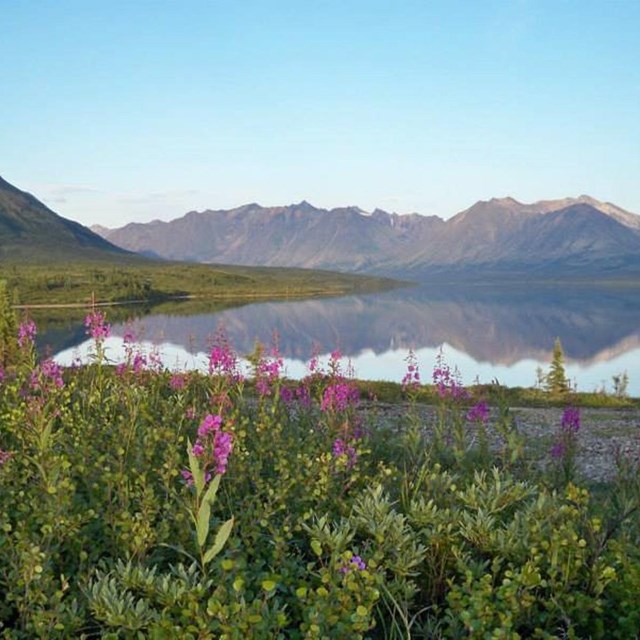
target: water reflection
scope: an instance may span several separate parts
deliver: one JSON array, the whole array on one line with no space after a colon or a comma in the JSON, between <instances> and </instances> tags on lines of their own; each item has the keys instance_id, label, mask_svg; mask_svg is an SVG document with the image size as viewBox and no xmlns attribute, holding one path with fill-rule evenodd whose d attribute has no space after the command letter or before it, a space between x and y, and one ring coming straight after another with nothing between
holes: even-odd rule
<instances>
[{"instance_id":1,"label":"water reflection","mask_svg":"<svg viewBox=\"0 0 640 640\"><path fill-rule=\"evenodd\" d=\"M440 289L423 286L376 294L330 299L248 304L240 307L204 311L185 304L155 309L153 313L135 318L132 312L127 313L128 320L114 323L113 334L121 337L131 325L138 335L169 350L171 361L178 357L195 362L206 349L218 327L222 326L239 353L253 352L256 340L270 344L274 331L278 333L281 353L288 359L291 376L303 371L302 363L316 350L326 353L337 347L354 362L358 377L398 380L402 377L405 356L410 348L423 360L423 368L430 369L438 349L444 344L450 362L459 366L467 383L477 376L484 381L497 377L506 384L534 385L536 366L549 364L554 339L560 337L565 351L568 372L583 390L591 390L626 369L631 379L630 390L640 395L640 293L634 289L589 289L585 287L494 288L478 287ZM78 322L43 337L68 359L72 347L81 344L84 338L82 326ZM117 341L112 341L111 348L117 350Z\"/></svg>"}]
</instances>

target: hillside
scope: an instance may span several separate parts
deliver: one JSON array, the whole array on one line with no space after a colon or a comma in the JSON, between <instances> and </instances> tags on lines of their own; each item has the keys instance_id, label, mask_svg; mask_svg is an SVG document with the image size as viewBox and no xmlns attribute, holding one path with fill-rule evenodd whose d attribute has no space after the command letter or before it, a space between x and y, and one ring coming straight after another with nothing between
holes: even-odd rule
<instances>
[{"instance_id":1,"label":"hillside","mask_svg":"<svg viewBox=\"0 0 640 640\"><path fill-rule=\"evenodd\" d=\"M0 177L0 260L26 260L30 262L45 262L53 260L86 259L99 260L129 257L133 258L129 252L114 245L89 229L75 222L59 216L30 194L18 189Z\"/></svg>"},{"instance_id":2,"label":"hillside","mask_svg":"<svg viewBox=\"0 0 640 640\"><path fill-rule=\"evenodd\" d=\"M133 223L119 229L98 232L119 246L148 255L210 263L218 262L247 265L287 266L328 269L427 279L443 273L471 276L491 274L506 276L529 274L537 276L579 275L587 277L633 274L640 273L640 217L611 204L586 196L524 204L510 198L481 201L446 221L436 216L400 215L379 210L369 214L356 207L319 209L306 202L280 207L263 207L255 203L229 210L194 211L169 222Z\"/></svg>"}]
</instances>

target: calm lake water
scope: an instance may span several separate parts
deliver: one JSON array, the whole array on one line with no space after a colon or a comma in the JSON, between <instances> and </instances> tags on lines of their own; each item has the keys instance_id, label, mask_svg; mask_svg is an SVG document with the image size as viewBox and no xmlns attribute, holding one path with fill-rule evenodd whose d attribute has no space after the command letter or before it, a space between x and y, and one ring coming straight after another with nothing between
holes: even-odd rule
<instances>
[{"instance_id":1,"label":"calm lake water","mask_svg":"<svg viewBox=\"0 0 640 640\"><path fill-rule=\"evenodd\" d=\"M239 354L251 353L257 340L270 345L275 330L279 335L279 343L289 377L300 377L306 374L306 363L315 351L325 356L337 347L350 360L358 378L400 381L406 369L406 358L411 348L419 360L423 381L428 381L438 352L442 348L446 362L459 369L464 383L498 381L511 386L535 386L537 367L548 368L555 338L560 337L565 352L567 374L579 390L612 389L612 376L628 372L630 394L640 397L640 291L632 288L591 289L583 287L453 287L446 290L420 286L373 294L330 299L255 303L224 309L197 309L189 303L158 308L145 315L141 310L110 310L113 336L107 342L108 356L115 362L123 357L122 336L132 329L147 350L156 344L167 367L206 368L206 352L216 331L222 327ZM89 345L80 319L55 322L35 316L41 327L39 346L52 352L61 364L69 364L76 358L86 358ZM114 321L114 313L123 316L121 321Z\"/></svg>"}]
</instances>

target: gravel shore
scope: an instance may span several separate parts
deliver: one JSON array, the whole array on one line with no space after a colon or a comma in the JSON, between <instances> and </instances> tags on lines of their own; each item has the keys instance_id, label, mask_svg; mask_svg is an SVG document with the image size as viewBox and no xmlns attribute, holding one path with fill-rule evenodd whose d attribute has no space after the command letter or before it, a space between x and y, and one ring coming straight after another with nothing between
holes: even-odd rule
<instances>
[{"instance_id":1,"label":"gravel shore","mask_svg":"<svg viewBox=\"0 0 640 640\"><path fill-rule=\"evenodd\" d=\"M580 409L581 425L578 435L578 449L576 461L579 475L589 482L608 482L615 477L617 456L623 455L640 462L640 409L631 409L586 408ZM527 447L543 468L548 462L550 450L562 419L563 408L511 408L510 409L519 431L526 437ZM369 407L376 412L376 422L390 426L401 424L401 416L406 413L407 406L378 403ZM417 410L421 420L427 430L436 422L436 409L432 406L419 406ZM492 419L496 418L498 414L492 413Z\"/></svg>"}]
</instances>

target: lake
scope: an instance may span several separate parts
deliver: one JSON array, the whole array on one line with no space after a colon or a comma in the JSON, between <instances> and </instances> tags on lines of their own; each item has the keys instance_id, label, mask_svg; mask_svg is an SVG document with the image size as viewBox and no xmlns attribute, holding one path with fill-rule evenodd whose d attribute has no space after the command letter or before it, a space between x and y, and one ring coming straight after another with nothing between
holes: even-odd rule
<instances>
[{"instance_id":1,"label":"lake","mask_svg":"<svg viewBox=\"0 0 640 640\"><path fill-rule=\"evenodd\" d=\"M415 351L424 381L428 381L440 348L449 365L458 368L464 383L499 381L510 386L535 386L538 366L547 371L555 339L559 337L565 350L567 375L580 391L612 390L612 376L628 372L630 395L640 396L640 291L631 287L590 288L581 286L439 287L423 285L379 293L336 298L253 303L228 308L189 303L165 305L150 310L114 308L106 311L112 323L112 337L107 341L108 357L116 362L123 357L122 336L131 329L148 350L155 344L167 367L206 368L206 353L215 333L221 326L240 355L252 352L257 340L270 345L274 332L278 332L279 348L285 359L287 375L294 378L306 375L306 363L315 351L325 356L337 347L352 363L356 376L363 379L402 381L409 349ZM60 363L68 365L76 358L86 359L90 344L85 335L81 318L54 321L36 314L41 330L37 344L41 350L48 349Z\"/></svg>"}]
</instances>

